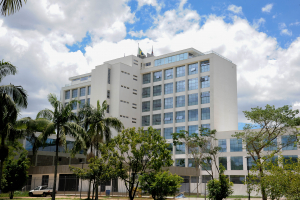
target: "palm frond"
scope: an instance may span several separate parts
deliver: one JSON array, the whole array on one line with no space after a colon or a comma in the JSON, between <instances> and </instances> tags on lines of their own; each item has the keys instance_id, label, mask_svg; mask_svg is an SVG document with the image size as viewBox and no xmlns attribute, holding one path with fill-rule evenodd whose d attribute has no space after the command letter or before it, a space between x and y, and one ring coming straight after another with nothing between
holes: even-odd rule
<instances>
[{"instance_id":1,"label":"palm frond","mask_svg":"<svg viewBox=\"0 0 300 200\"><path fill-rule=\"evenodd\" d=\"M52 122L48 124L45 129L39 137L38 136L39 140L41 140L42 142L46 142L46 141L50 135L55 134L55 130L56 126L55 128L55 123Z\"/></svg>"},{"instance_id":2,"label":"palm frond","mask_svg":"<svg viewBox=\"0 0 300 200\"><path fill-rule=\"evenodd\" d=\"M5 63L2 59L2 61L0 61L0 83L4 77L8 75L12 75L10 74L14 75L18 72L17 71L16 67L11 64L12 63L6 62Z\"/></svg>"},{"instance_id":3,"label":"palm frond","mask_svg":"<svg viewBox=\"0 0 300 200\"><path fill-rule=\"evenodd\" d=\"M63 107L62 103L58 100L58 98L55 94L51 94L51 92L48 96L48 100L55 110L61 110L59 109Z\"/></svg>"},{"instance_id":4,"label":"palm frond","mask_svg":"<svg viewBox=\"0 0 300 200\"><path fill-rule=\"evenodd\" d=\"M52 121L54 116L53 110L52 112L50 109L45 109L40 111L39 111L38 115L37 113L36 119L44 118L45 119Z\"/></svg>"},{"instance_id":5,"label":"palm frond","mask_svg":"<svg viewBox=\"0 0 300 200\"><path fill-rule=\"evenodd\" d=\"M27 95L28 97L26 90L21 86L17 86L10 84L8 85L6 85L0 86L0 94L3 93L1 94L5 93L12 97L12 98L17 105L22 108L27 108L28 103L27 100Z\"/></svg>"},{"instance_id":6,"label":"palm frond","mask_svg":"<svg viewBox=\"0 0 300 200\"><path fill-rule=\"evenodd\" d=\"M1 14L5 16L8 15L13 14L17 11L22 7L22 0L1 0L0 5L1 6L2 4L1 13ZM27 0L24 0L25 4Z\"/></svg>"},{"instance_id":7,"label":"palm frond","mask_svg":"<svg viewBox=\"0 0 300 200\"><path fill-rule=\"evenodd\" d=\"M15 120L17 119L19 110L18 110L17 106L13 100L10 96L4 93L5 94L1 94L0 92L0 111L2 119L1 118L0 124L2 127L5 126L5 123L17 121Z\"/></svg>"},{"instance_id":8,"label":"palm frond","mask_svg":"<svg viewBox=\"0 0 300 200\"><path fill-rule=\"evenodd\" d=\"M117 118L113 117L108 117L104 119L105 125L109 127L111 127L118 131L119 133L124 127L124 126L122 122Z\"/></svg>"}]
</instances>

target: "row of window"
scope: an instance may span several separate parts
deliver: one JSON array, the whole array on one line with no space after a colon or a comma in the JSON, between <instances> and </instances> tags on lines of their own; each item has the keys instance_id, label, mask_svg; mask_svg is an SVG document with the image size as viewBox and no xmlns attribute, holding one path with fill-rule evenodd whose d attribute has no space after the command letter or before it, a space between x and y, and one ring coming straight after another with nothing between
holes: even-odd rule
<instances>
[{"instance_id":1,"label":"row of window","mask_svg":"<svg viewBox=\"0 0 300 200\"><path fill-rule=\"evenodd\" d=\"M90 104L90 98L87 98L87 102L85 99L81 99L80 102L79 108L81 108L87 103L89 106ZM74 102L72 105L72 110L77 110L77 102ZM68 103L65 103L66 106Z\"/></svg>"},{"instance_id":2,"label":"row of window","mask_svg":"<svg viewBox=\"0 0 300 200\"><path fill-rule=\"evenodd\" d=\"M79 91L79 96L81 97L86 95L86 87L81 87L83 88L76 89L72 89L72 95L70 90L65 91L65 99L70 99L71 94L72 96L72 98L77 98L78 96L78 89ZM87 89L88 89L87 94L88 95L92 94L91 93L91 86L88 86Z\"/></svg>"},{"instance_id":3,"label":"row of window","mask_svg":"<svg viewBox=\"0 0 300 200\"><path fill-rule=\"evenodd\" d=\"M297 140L298 139L294 136L287 135L281 137L282 149L283 150L297 150L297 145L296 147L295 143ZM232 138L234 139L230 139L230 152L239 152L243 151L243 148L242 139L238 139ZM268 147L264 148L264 151L270 151L277 150L278 147L277 138L273 139ZM221 147L221 152L227 152L227 148L226 139L219 139L218 142L219 147Z\"/></svg>"},{"instance_id":4,"label":"row of window","mask_svg":"<svg viewBox=\"0 0 300 200\"><path fill-rule=\"evenodd\" d=\"M80 78L74 79L71 81L78 81L78 80L82 81L89 80L87 79L92 77L90 76L92 75Z\"/></svg>"},{"instance_id":5,"label":"row of window","mask_svg":"<svg viewBox=\"0 0 300 200\"><path fill-rule=\"evenodd\" d=\"M198 63L188 64L188 75L198 74ZM176 78L185 76L186 72L186 70L185 66L175 67L176 73ZM210 70L210 65L208 60L206 61L202 61L200 64L200 71L201 73L206 72ZM169 69L164 70L164 80L173 79L174 75L173 74L173 68ZM153 82L161 81L162 79L162 71L156 71L158 72L153 72ZM148 74L143 74L143 84L146 84L151 82L151 73L146 73Z\"/></svg>"},{"instance_id":6,"label":"row of window","mask_svg":"<svg viewBox=\"0 0 300 200\"><path fill-rule=\"evenodd\" d=\"M198 89L198 84L199 86L198 79L199 78L195 78L193 79L189 79L188 82L188 88L187 88L189 91L192 90ZM187 89L186 88L185 80L181 80L183 81L177 81L175 87L176 94L178 92L183 92ZM200 86L201 88L205 88L210 87L210 77L208 76L204 76L206 77L201 77L201 82ZM164 84L163 89L164 87L164 94L172 94L173 92L173 83L166 83L168 84ZM156 85L158 86L153 86L153 96L157 96L162 95L162 85ZM143 98L147 98L151 96L151 91L150 87L144 87L142 91L142 96Z\"/></svg>"},{"instance_id":7,"label":"row of window","mask_svg":"<svg viewBox=\"0 0 300 200\"><path fill-rule=\"evenodd\" d=\"M188 106L197 105L198 105L198 93L193 93L195 94L189 94L188 97ZM185 95L181 95L183 96L179 96L175 97L175 107L184 107L185 105ZM173 97L168 97L170 98L164 98L164 109L168 109L173 108L174 103L173 101ZM211 103L210 102L210 92L202 92L201 95L201 104ZM157 99L159 100L153 100L152 109L153 110L161 110L162 104L162 99ZM150 101L144 101L146 102L142 102L142 112L147 112L151 110L150 105L151 107L151 105Z\"/></svg>"},{"instance_id":8,"label":"row of window","mask_svg":"<svg viewBox=\"0 0 300 200\"><path fill-rule=\"evenodd\" d=\"M198 121L198 109L194 109L192 110L188 110L188 121ZM185 122L185 111L178 111L176 112L175 113L175 123ZM201 120L209 120L210 118L210 109L209 107L207 108L201 108ZM164 117L163 120L164 124L172 124L173 122L173 112L168 112L170 113L164 113ZM152 117L152 125L161 125L162 121L161 116L163 115L161 114L153 114ZM150 115L144 115L146 116L142 116L142 126L150 126Z\"/></svg>"}]
</instances>

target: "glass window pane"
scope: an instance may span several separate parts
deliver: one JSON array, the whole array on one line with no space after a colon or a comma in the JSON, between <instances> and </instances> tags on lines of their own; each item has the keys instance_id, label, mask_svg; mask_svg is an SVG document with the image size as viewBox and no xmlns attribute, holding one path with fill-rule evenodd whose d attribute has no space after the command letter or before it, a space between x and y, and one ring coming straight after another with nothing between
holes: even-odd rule
<instances>
[{"instance_id":1,"label":"glass window pane","mask_svg":"<svg viewBox=\"0 0 300 200\"><path fill-rule=\"evenodd\" d=\"M193 93L195 94L189 94L188 97L188 106L194 105L198 105L198 93Z\"/></svg>"},{"instance_id":2,"label":"glass window pane","mask_svg":"<svg viewBox=\"0 0 300 200\"><path fill-rule=\"evenodd\" d=\"M210 108L209 107L207 108L201 108L201 120L206 120L210 119Z\"/></svg>"},{"instance_id":3,"label":"glass window pane","mask_svg":"<svg viewBox=\"0 0 300 200\"><path fill-rule=\"evenodd\" d=\"M167 139L172 139L173 128L164 128L164 138Z\"/></svg>"},{"instance_id":4,"label":"glass window pane","mask_svg":"<svg viewBox=\"0 0 300 200\"><path fill-rule=\"evenodd\" d=\"M169 147L168 145L167 150L169 150L171 155L173 155L173 143L169 143Z\"/></svg>"},{"instance_id":5,"label":"glass window pane","mask_svg":"<svg viewBox=\"0 0 300 200\"><path fill-rule=\"evenodd\" d=\"M181 80L183 81L177 81L176 84L176 92L181 92L185 91L185 80Z\"/></svg>"},{"instance_id":6,"label":"glass window pane","mask_svg":"<svg viewBox=\"0 0 300 200\"><path fill-rule=\"evenodd\" d=\"M218 142L218 146L222 148L221 149L219 152L226 152L227 150L226 139L219 139Z\"/></svg>"},{"instance_id":7,"label":"glass window pane","mask_svg":"<svg viewBox=\"0 0 300 200\"><path fill-rule=\"evenodd\" d=\"M203 170L211 170L211 160L207 161L208 160L203 160L202 165L201 163L202 169Z\"/></svg>"},{"instance_id":8,"label":"glass window pane","mask_svg":"<svg viewBox=\"0 0 300 200\"><path fill-rule=\"evenodd\" d=\"M198 125L190 125L192 126L188 126L188 131L190 136L195 133L196 134L198 135L199 131L198 129Z\"/></svg>"},{"instance_id":9,"label":"glass window pane","mask_svg":"<svg viewBox=\"0 0 300 200\"><path fill-rule=\"evenodd\" d=\"M188 167L192 167L195 168L196 167L195 163L195 159L191 158L189 158L188 161Z\"/></svg>"},{"instance_id":10,"label":"glass window pane","mask_svg":"<svg viewBox=\"0 0 300 200\"><path fill-rule=\"evenodd\" d=\"M145 98L150 97L150 87L147 87L142 89L143 90L142 93L142 97Z\"/></svg>"},{"instance_id":11,"label":"glass window pane","mask_svg":"<svg viewBox=\"0 0 300 200\"><path fill-rule=\"evenodd\" d=\"M157 96L161 95L161 85L157 85L159 86L153 86L153 96Z\"/></svg>"},{"instance_id":12,"label":"glass window pane","mask_svg":"<svg viewBox=\"0 0 300 200\"><path fill-rule=\"evenodd\" d=\"M173 83L167 83L169 84L164 84L164 94L172 94L173 92Z\"/></svg>"},{"instance_id":13,"label":"glass window pane","mask_svg":"<svg viewBox=\"0 0 300 200\"><path fill-rule=\"evenodd\" d=\"M80 106L78 107L82 108L83 108L83 107L85 104L85 99L81 99L80 102Z\"/></svg>"},{"instance_id":14,"label":"glass window pane","mask_svg":"<svg viewBox=\"0 0 300 200\"><path fill-rule=\"evenodd\" d=\"M230 175L230 182L233 182L235 184L244 184L245 178L245 176L243 175Z\"/></svg>"},{"instance_id":15,"label":"glass window pane","mask_svg":"<svg viewBox=\"0 0 300 200\"><path fill-rule=\"evenodd\" d=\"M152 121L152 125L161 125L161 114L154 114L153 117Z\"/></svg>"},{"instance_id":16,"label":"glass window pane","mask_svg":"<svg viewBox=\"0 0 300 200\"><path fill-rule=\"evenodd\" d=\"M161 110L161 99L157 99L159 100L153 100L153 110Z\"/></svg>"},{"instance_id":17,"label":"glass window pane","mask_svg":"<svg viewBox=\"0 0 300 200\"><path fill-rule=\"evenodd\" d=\"M201 104L211 103L210 102L210 92L209 91L207 92L202 92L201 95Z\"/></svg>"},{"instance_id":18,"label":"glass window pane","mask_svg":"<svg viewBox=\"0 0 300 200\"><path fill-rule=\"evenodd\" d=\"M235 157L231 157L231 170L243 170L243 158L242 156L239 156Z\"/></svg>"},{"instance_id":19,"label":"glass window pane","mask_svg":"<svg viewBox=\"0 0 300 200\"><path fill-rule=\"evenodd\" d=\"M183 122L185 122L185 111L177 111L176 114L176 123Z\"/></svg>"},{"instance_id":20,"label":"glass window pane","mask_svg":"<svg viewBox=\"0 0 300 200\"><path fill-rule=\"evenodd\" d=\"M185 96L183 95L181 96L177 96L176 99L176 107L184 107L185 105Z\"/></svg>"},{"instance_id":21,"label":"glass window pane","mask_svg":"<svg viewBox=\"0 0 300 200\"><path fill-rule=\"evenodd\" d=\"M142 126L150 126L150 115L146 115L148 116L142 116Z\"/></svg>"},{"instance_id":22,"label":"glass window pane","mask_svg":"<svg viewBox=\"0 0 300 200\"><path fill-rule=\"evenodd\" d=\"M173 97L169 97L171 98L165 98L164 101L164 109L174 108L173 107Z\"/></svg>"},{"instance_id":23,"label":"glass window pane","mask_svg":"<svg viewBox=\"0 0 300 200\"><path fill-rule=\"evenodd\" d=\"M272 141L270 141L268 146L264 148L264 151L272 151L277 150L277 138L273 139ZM266 143L269 141L265 141Z\"/></svg>"},{"instance_id":24,"label":"glass window pane","mask_svg":"<svg viewBox=\"0 0 300 200\"><path fill-rule=\"evenodd\" d=\"M150 111L150 101L145 101L147 102L142 102L142 112L146 112Z\"/></svg>"},{"instance_id":25,"label":"glass window pane","mask_svg":"<svg viewBox=\"0 0 300 200\"><path fill-rule=\"evenodd\" d=\"M185 144L184 143L180 145L177 145L175 146L176 150L176 152L174 153L179 154L185 154Z\"/></svg>"},{"instance_id":26,"label":"glass window pane","mask_svg":"<svg viewBox=\"0 0 300 200\"><path fill-rule=\"evenodd\" d=\"M212 179L211 175L202 175L202 183L206 183Z\"/></svg>"},{"instance_id":27,"label":"glass window pane","mask_svg":"<svg viewBox=\"0 0 300 200\"><path fill-rule=\"evenodd\" d=\"M72 110L76 110L77 108L77 102L73 102L72 106Z\"/></svg>"},{"instance_id":28,"label":"glass window pane","mask_svg":"<svg viewBox=\"0 0 300 200\"><path fill-rule=\"evenodd\" d=\"M66 91L65 92L65 99L70 99L70 90Z\"/></svg>"},{"instance_id":29,"label":"glass window pane","mask_svg":"<svg viewBox=\"0 0 300 200\"><path fill-rule=\"evenodd\" d=\"M169 124L173 123L173 112L169 112L171 113L164 113L164 124Z\"/></svg>"},{"instance_id":30,"label":"glass window pane","mask_svg":"<svg viewBox=\"0 0 300 200\"><path fill-rule=\"evenodd\" d=\"M194 79L189 79L188 82L188 90L193 90L198 89L198 78L192 78Z\"/></svg>"},{"instance_id":31,"label":"glass window pane","mask_svg":"<svg viewBox=\"0 0 300 200\"><path fill-rule=\"evenodd\" d=\"M201 88L205 88L210 87L210 76L204 76L200 78L201 86Z\"/></svg>"},{"instance_id":32,"label":"glass window pane","mask_svg":"<svg viewBox=\"0 0 300 200\"><path fill-rule=\"evenodd\" d=\"M185 131L185 126L179 126L181 127L176 127L175 131L176 129L176 133L180 133L180 131Z\"/></svg>"},{"instance_id":33,"label":"glass window pane","mask_svg":"<svg viewBox=\"0 0 300 200\"><path fill-rule=\"evenodd\" d=\"M230 152L241 152L242 150L242 139L238 139L234 138L235 139L230 139Z\"/></svg>"},{"instance_id":34,"label":"glass window pane","mask_svg":"<svg viewBox=\"0 0 300 200\"><path fill-rule=\"evenodd\" d=\"M151 73L147 73L149 74L143 74L143 84L146 84L151 82Z\"/></svg>"},{"instance_id":35,"label":"glass window pane","mask_svg":"<svg viewBox=\"0 0 300 200\"><path fill-rule=\"evenodd\" d=\"M173 79L173 69L167 69L166 71L165 69L164 78L165 80L172 79Z\"/></svg>"},{"instance_id":36,"label":"glass window pane","mask_svg":"<svg viewBox=\"0 0 300 200\"><path fill-rule=\"evenodd\" d=\"M193 63L195 64L189 64L188 67L188 75L197 74L198 74L198 63Z\"/></svg>"},{"instance_id":37,"label":"glass window pane","mask_svg":"<svg viewBox=\"0 0 300 200\"><path fill-rule=\"evenodd\" d=\"M198 121L198 109L192 109L194 110L189 110L188 113L188 121Z\"/></svg>"},{"instance_id":38,"label":"glass window pane","mask_svg":"<svg viewBox=\"0 0 300 200\"><path fill-rule=\"evenodd\" d=\"M88 95L91 95L91 86L88 86Z\"/></svg>"},{"instance_id":39,"label":"glass window pane","mask_svg":"<svg viewBox=\"0 0 300 200\"><path fill-rule=\"evenodd\" d=\"M292 135L286 135L281 137L282 141L282 148L283 146L282 150L297 150L297 140L296 136Z\"/></svg>"},{"instance_id":40,"label":"glass window pane","mask_svg":"<svg viewBox=\"0 0 300 200\"><path fill-rule=\"evenodd\" d=\"M226 171L227 169L227 157L219 157L219 165L222 164L225 168Z\"/></svg>"},{"instance_id":41,"label":"glass window pane","mask_svg":"<svg viewBox=\"0 0 300 200\"><path fill-rule=\"evenodd\" d=\"M203 61L200 63L201 69L200 71L201 73L210 71L210 64L208 59L207 61Z\"/></svg>"},{"instance_id":42,"label":"glass window pane","mask_svg":"<svg viewBox=\"0 0 300 200\"><path fill-rule=\"evenodd\" d=\"M154 72L153 75L153 82L161 81L162 79L162 71L157 71L159 72Z\"/></svg>"},{"instance_id":43,"label":"glass window pane","mask_svg":"<svg viewBox=\"0 0 300 200\"><path fill-rule=\"evenodd\" d=\"M77 92L79 91L77 89L73 89L72 92L72 98L77 98L78 94Z\"/></svg>"},{"instance_id":44,"label":"glass window pane","mask_svg":"<svg viewBox=\"0 0 300 200\"><path fill-rule=\"evenodd\" d=\"M83 87L85 88L80 88L80 96L85 96L85 89L87 88Z\"/></svg>"},{"instance_id":45,"label":"glass window pane","mask_svg":"<svg viewBox=\"0 0 300 200\"><path fill-rule=\"evenodd\" d=\"M185 167L185 159L175 159L176 168L177 167Z\"/></svg>"},{"instance_id":46,"label":"glass window pane","mask_svg":"<svg viewBox=\"0 0 300 200\"><path fill-rule=\"evenodd\" d=\"M185 66L180 66L182 67L176 67L176 77L180 77L185 76Z\"/></svg>"}]
</instances>

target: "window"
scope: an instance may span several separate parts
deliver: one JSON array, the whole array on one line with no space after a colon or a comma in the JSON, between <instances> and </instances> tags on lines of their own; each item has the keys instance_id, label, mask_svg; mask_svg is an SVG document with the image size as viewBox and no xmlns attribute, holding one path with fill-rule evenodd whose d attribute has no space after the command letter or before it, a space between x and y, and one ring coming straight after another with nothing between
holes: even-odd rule
<instances>
[{"instance_id":1,"label":"window","mask_svg":"<svg viewBox=\"0 0 300 200\"><path fill-rule=\"evenodd\" d=\"M81 99L80 102L80 106L78 107L83 108L85 104L85 99Z\"/></svg>"},{"instance_id":2,"label":"window","mask_svg":"<svg viewBox=\"0 0 300 200\"><path fill-rule=\"evenodd\" d=\"M169 124L173 123L173 112L169 112L171 113L164 113L164 124Z\"/></svg>"},{"instance_id":3,"label":"window","mask_svg":"<svg viewBox=\"0 0 300 200\"><path fill-rule=\"evenodd\" d=\"M181 80L183 81L177 81L176 84L176 92L181 92L185 91L185 80Z\"/></svg>"},{"instance_id":4,"label":"window","mask_svg":"<svg viewBox=\"0 0 300 200\"><path fill-rule=\"evenodd\" d=\"M155 114L151 117L153 117L152 120L152 125L161 125L161 114Z\"/></svg>"},{"instance_id":5,"label":"window","mask_svg":"<svg viewBox=\"0 0 300 200\"><path fill-rule=\"evenodd\" d=\"M142 94L142 98L145 98L150 97L150 87L147 87L142 89L143 90Z\"/></svg>"},{"instance_id":6,"label":"window","mask_svg":"<svg viewBox=\"0 0 300 200\"><path fill-rule=\"evenodd\" d=\"M201 120L209 120L210 118L210 108L208 107L206 108L201 108Z\"/></svg>"},{"instance_id":7,"label":"window","mask_svg":"<svg viewBox=\"0 0 300 200\"><path fill-rule=\"evenodd\" d=\"M112 69L108 68L108 84L110 84L110 76L111 70Z\"/></svg>"},{"instance_id":8,"label":"window","mask_svg":"<svg viewBox=\"0 0 300 200\"><path fill-rule=\"evenodd\" d=\"M85 88L80 88L80 96L85 96L85 92L86 88L84 87Z\"/></svg>"},{"instance_id":9,"label":"window","mask_svg":"<svg viewBox=\"0 0 300 200\"><path fill-rule=\"evenodd\" d=\"M110 99L110 90L107 90L107 98Z\"/></svg>"},{"instance_id":10,"label":"window","mask_svg":"<svg viewBox=\"0 0 300 200\"><path fill-rule=\"evenodd\" d=\"M153 86L153 96L157 96L161 95L161 85L157 85L159 86Z\"/></svg>"},{"instance_id":11,"label":"window","mask_svg":"<svg viewBox=\"0 0 300 200\"><path fill-rule=\"evenodd\" d=\"M219 139L218 142L218 146L222 148L218 151L221 152L227 152L227 150L226 139Z\"/></svg>"},{"instance_id":12,"label":"window","mask_svg":"<svg viewBox=\"0 0 300 200\"><path fill-rule=\"evenodd\" d=\"M169 84L165 84L164 87L164 94L172 94L173 92L173 83L167 83Z\"/></svg>"},{"instance_id":13,"label":"window","mask_svg":"<svg viewBox=\"0 0 300 200\"><path fill-rule=\"evenodd\" d=\"M192 167L195 168L196 167L195 163L195 159L188 159L188 167Z\"/></svg>"},{"instance_id":14,"label":"window","mask_svg":"<svg viewBox=\"0 0 300 200\"><path fill-rule=\"evenodd\" d=\"M164 128L164 138L167 139L172 139L173 128Z\"/></svg>"},{"instance_id":15,"label":"window","mask_svg":"<svg viewBox=\"0 0 300 200\"><path fill-rule=\"evenodd\" d=\"M202 163L202 170L211 170L211 160L207 161L209 160L203 160Z\"/></svg>"},{"instance_id":16,"label":"window","mask_svg":"<svg viewBox=\"0 0 300 200\"><path fill-rule=\"evenodd\" d=\"M150 126L150 115L146 115L148 116L142 116L142 126Z\"/></svg>"},{"instance_id":17,"label":"window","mask_svg":"<svg viewBox=\"0 0 300 200\"><path fill-rule=\"evenodd\" d=\"M72 98L77 98L78 94L78 90L77 89L73 89L72 92Z\"/></svg>"},{"instance_id":18,"label":"window","mask_svg":"<svg viewBox=\"0 0 300 200\"><path fill-rule=\"evenodd\" d=\"M170 63L183 60L186 59L191 58L190 53L181 53L183 54L173 55L175 56L170 56L168 57L155 60L154 64L155 66L159 66L161 65Z\"/></svg>"},{"instance_id":19,"label":"window","mask_svg":"<svg viewBox=\"0 0 300 200\"><path fill-rule=\"evenodd\" d=\"M185 76L185 66L180 66L182 67L176 67L176 77L180 77Z\"/></svg>"},{"instance_id":20,"label":"window","mask_svg":"<svg viewBox=\"0 0 300 200\"><path fill-rule=\"evenodd\" d=\"M151 73L147 73L149 74L143 74L143 84L146 84L151 82Z\"/></svg>"},{"instance_id":21,"label":"window","mask_svg":"<svg viewBox=\"0 0 300 200\"><path fill-rule=\"evenodd\" d=\"M207 92L202 92L201 95L201 104L211 103L210 102L210 92L209 91Z\"/></svg>"},{"instance_id":22,"label":"window","mask_svg":"<svg viewBox=\"0 0 300 200\"><path fill-rule=\"evenodd\" d=\"M164 78L165 80L172 79L173 79L173 69L167 69L166 71L165 69Z\"/></svg>"},{"instance_id":23,"label":"window","mask_svg":"<svg viewBox=\"0 0 300 200\"><path fill-rule=\"evenodd\" d=\"M162 79L162 71L157 71L159 72L154 72L153 75L153 82L161 81Z\"/></svg>"},{"instance_id":24,"label":"window","mask_svg":"<svg viewBox=\"0 0 300 200\"><path fill-rule=\"evenodd\" d=\"M198 134L199 130L198 132L198 125L190 125L192 126L188 126L188 131L190 136L194 133Z\"/></svg>"},{"instance_id":25,"label":"window","mask_svg":"<svg viewBox=\"0 0 300 200\"><path fill-rule=\"evenodd\" d=\"M147 102L142 102L142 112L146 112L150 111L150 101L145 101Z\"/></svg>"},{"instance_id":26,"label":"window","mask_svg":"<svg viewBox=\"0 0 300 200\"><path fill-rule=\"evenodd\" d=\"M177 111L176 114L176 123L185 122L185 111Z\"/></svg>"},{"instance_id":27,"label":"window","mask_svg":"<svg viewBox=\"0 0 300 200\"><path fill-rule=\"evenodd\" d=\"M65 92L65 99L70 99L70 90L66 91Z\"/></svg>"},{"instance_id":28,"label":"window","mask_svg":"<svg viewBox=\"0 0 300 200\"><path fill-rule=\"evenodd\" d=\"M91 86L88 86L88 95L91 95Z\"/></svg>"},{"instance_id":29,"label":"window","mask_svg":"<svg viewBox=\"0 0 300 200\"><path fill-rule=\"evenodd\" d=\"M90 105L90 98L87 98L87 104Z\"/></svg>"},{"instance_id":30,"label":"window","mask_svg":"<svg viewBox=\"0 0 300 200\"><path fill-rule=\"evenodd\" d=\"M161 110L161 99L157 99L159 100L153 100L153 110Z\"/></svg>"},{"instance_id":31,"label":"window","mask_svg":"<svg viewBox=\"0 0 300 200\"><path fill-rule=\"evenodd\" d=\"M227 169L227 157L219 157L219 165L222 164L225 168L226 171Z\"/></svg>"},{"instance_id":32,"label":"window","mask_svg":"<svg viewBox=\"0 0 300 200\"><path fill-rule=\"evenodd\" d=\"M168 145L167 150L169 150L171 155L173 154L173 143L169 143L169 147Z\"/></svg>"},{"instance_id":33,"label":"window","mask_svg":"<svg viewBox=\"0 0 300 200\"><path fill-rule=\"evenodd\" d=\"M72 110L76 110L77 108L77 102L73 102L72 106Z\"/></svg>"},{"instance_id":34,"label":"window","mask_svg":"<svg viewBox=\"0 0 300 200\"><path fill-rule=\"evenodd\" d=\"M284 155L283 157L283 161L285 165L288 164L296 163L298 161L297 158L298 160L298 155Z\"/></svg>"},{"instance_id":35,"label":"window","mask_svg":"<svg viewBox=\"0 0 300 200\"><path fill-rule=\"evenodd\" d=\"M230 139L230 152L241 152L242 150L242 139L238 139L234 138L235 139Z\"/></svg>"},{"instance_id":36,"label":"window","mask_svg":"<svg viewBox=\"0 0 300 200\"><path fill-rule=\"evenodd\" d=\"M210 76L205 76L201 77L200 81L201 83L201 88L205 88L210 87Z\"/></svg>"},{"instance_id":37,"label":"window","mask_svg":"<svg viewBox=\"0 0 300 200\"><path fill-rule=\"evenodd\" d=\"M210 129L210 124L201 124L201 127L206 129Z\"/></svg>"},{"instance_id":38,"label":"window","mask_svg":"<svg viewBox=\"0 0 300 200\"><path fill-rule=\"evenodd\" d=\"M188 121L198 121L198 109L194 109L192 110L188 110Z\"/></svg>"},{"instance_id":39,"label":"window","mask_svg":"<svg viewBox=\"0 0 300 200\"><path fill-rule=\"evenodd\" d=\"M107 105L107 109L106 112L109 113L109 105Z\"/></svg>"},{"instance_id":40,"label":"window","mask_svg":"<svg viewBox=\"0 0 300 200\"><path fill-rule=\"evenodd\" d=\"M177 167L185 167L185 159L175 159L176 168Z\"/></svg>"},{"instance_id":41,"label":"window","mask_svg":"<svg viewBox=\"0 0 300 200\"><path fill-rule=\"evenodd\" d=\"M175 128L176 132L176 133L180 133L180 131L185 131L185 126L179 126L181 127L177 127Z\"/></svg>"},{"instance_id":42,"label":"window","mask_svg":"<svg viewBox=\"0 0 300 200\"><path fill-rule=\"evenodd\" d=\"M188 65L188 70L189 68L188 75L197 74L198 74L198 63L196 63Z\"/></svg>"},{"instance_id":43,"label":"window","mask_svg":"<svg viewBox=\"0 0 300 200\"><path fill-rule=\"evenodd\" d=\"M185 143L180 144L182 145L177 145L175 146L176 150L176 152L174 153L179 154L185 154Z\"/></svg>"},{"instance_id":44,"label":"window","mask_svg":"<svg viewBox=\"0 0 300 200\"><path fill-rule=\"evenodd\" d=\"M185 105L185 96L183 95L181 96L177 96L176 99L176 107L184 107Z\"/></svg>"},{"instance_id":45,"label":"window","mask_svg":"<svg viewBox=\"0 0 300 200\"><path fill-rule=\"evenodd\" d=\"M42 177L42 181L41 185L44 186L48 186L49 179L49 175L43 175Z\"/></svg>"},{"instance_id":46,"label":"window","mask_svg":"<svg viewBox=\"0 0 300 200\"><path fill-rule=\"evenodd\" d=\"M231 182L235 184L244 184L245 180L245 176L243 175L230 175L230 182Z\"/></svg>"},{"instance_id":47,"label":"window","mask_svg":"<svg viewBox=\"0 0 300 200\"><path fill-rule=\"evenodd\" d=\"M151 66L151 62L147 62L149 63L145 63L145 66Z\"/></svg>"},{"instance_id":48,"label":"window","mask_svg":"<svg viewBox=\"0 0 300 200\"><path fill-rule=\"evenodd\" d=\"M231 170L243 170L243 158L242 156L239 156L235 157L231 157Z\"/></svg>"},{"instance_id":49,"label":"window","mask_svg":"<svg viewBox=\"0 0 300 200\"><path fill-rule=\"evenodd\" d=\"M210 64L208 59L207 61L203 61L200 63L201 69L200 71L201 73L210 71Z\"/></svg>"},{"instance_id":50,"label":"window","mask_svg":"<svg viewBox=\"0 0 300 200\"><path fill-rule=\"evenodd\" d=\"M173 107L173 97L169 97L171 98L165 98L164 101L164 109L174 108Z\"/></svg>"},{"instance_id":51,"label":"window","mask_svg":"<svg viewBox=\"0 0 300 200\"><path fill-rule=\"evenodd\" d=\"M198 78L192 78L194 79L189 79L188 82L188 90L193 90L198 89Z\"/></svg>"},{"instance_id":52,"label":"window","mask_svg":"<svg viewBox=\"0 0 300 200\"><path fill-rule=\"evenodd\" d=\"M281 137L282 141L282 146L283 146L282 150L297 150L297 140L296 136L292 135L286 135Z\"/></svg>"},{"instance_id":53,"label":"window","mask_svg":"<svg viewBox=\"0 0 300 200\"><path fill-rule=\"evenodd\" d=\"M264 148L264 151L272 151L277 150L277 138L276 138L272 140L268 146ZM268 142L267 140L266 142Z\"/></svg>"},{"instance_id":54,"label":"window","mask_svg":"<svg viewBox=\"0 0 300 200\"><path fill-rule=\"evenodd\" d=\"M202 183L207 183L208 182L212 179L211 175L202 175Z\"/></svg>"},{"instance_id":55,"label":"window","mask_svg":"<svg viewBox=\"0 0 300 200\"><path fill-rule=\"evenodd\" d=\"M194 105L198 105L198 93L193 93L195 94L189 94L188 97L188 106Z\"/></svg>"},{"instance_id":56,"label":"window","mask_svg":"<svg viewBox=\"0 0 300 200\"><path fill-rule=\"evenodd\" d=\"M255 163L253 158L251 156L250 158L246 158L246 166L248 170L248 166L249 166L249 170L253 167L251 166L255 166ZM266 160L271 161L273 162L271 163L275 163L275 160L278 159L278 156L274 156L270 159L272 160L268 159ZM257 160L257 156L255 156L256 161Z\"/></svg>"}]
</instances>

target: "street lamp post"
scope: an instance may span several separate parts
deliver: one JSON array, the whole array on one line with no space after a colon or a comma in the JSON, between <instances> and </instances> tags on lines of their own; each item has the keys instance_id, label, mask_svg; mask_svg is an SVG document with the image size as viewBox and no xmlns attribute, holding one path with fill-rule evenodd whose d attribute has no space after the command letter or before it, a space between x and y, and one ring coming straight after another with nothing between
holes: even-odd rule
<instances>
[{"instance_id":1,"label":"street lamp post","mask_svg":"<svg viewBox=\"0 0 300 200\"><path fill-rule=\"evenodd\" d=\"M81 200L81 196L82 186L82 176L81 178L81 183L80 194L80 198ZM82 170L83 168L83 164L85 163L81 162L82 166Z\"/></svg>"},{"instance_id":2,"label":"street lamp post","mask_svg":"<svg viewBox=\"0 0 300 200\"><path fill-rule=\"evenodd\" d=\"M250 156L246 156L247 164L248 177L248 181L246 178L247 182L248 196L248 200L250 200L250 195L249 182L248 182L250 177L249 176L249 167L250 169L248 158L249 160Z\"/></svg>"}]
</instances>

